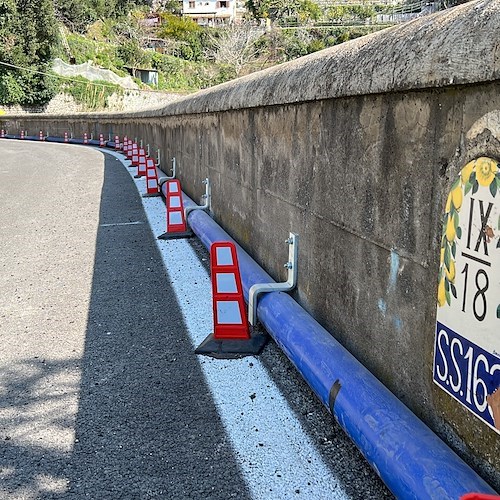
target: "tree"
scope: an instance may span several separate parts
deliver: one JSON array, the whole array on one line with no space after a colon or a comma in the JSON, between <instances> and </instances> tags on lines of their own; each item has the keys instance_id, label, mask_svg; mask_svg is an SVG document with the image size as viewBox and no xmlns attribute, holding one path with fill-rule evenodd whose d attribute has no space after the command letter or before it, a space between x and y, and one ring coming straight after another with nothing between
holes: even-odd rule
<instances>
[{"instance_id":1,"label":"tree","mask_svg":"<svg viewBox=\"0 0 500 500\"><path fill-rule=\"evenodd\" d=\"M0 0L0 61L7 64L0 65L0 103L5 104L35 105L46 103L55 95L57 83L50 75L50 64L59 41L52 0Z\"/></svg>"},{"instance_id":2,"label":"tree","mask_svg":"<svg viewBox=\"0 0 500 500\"><path fill-rule=\"evenodd\" d=\"M150 3L146 0L138 0L134 1L126 0L53 0L55 9L56 15L65 25L73 31L81 33L85 33L88 26L98 20L117 19L123 16L139 6L144 6Z\"/></svg>"},{"instance_id":3,"label":"tree","mask_svg":"<svg viewBox=\"0 0 500 500\"><path fill-rule=\"evenodd\" d=\"M96 21L97 19L96 13L92 10L88 4L79 0L55 0L54 4L55 6L56 16L69 28L73 31L84 33L89 25Z\"/></svg>"},{"instance_id":4,"label":"tree","mask_svg":"<svg viewBox=\"0 0 500 500\"><path fill-rule=\"evenodd\" d=\"M190 19L178 17L172 14L162 13L161 16L163 23L156 34L161 38L175 40L179 45L179 51L177 55L183 59L199 61L203 58L203 50L205 38L207 38L208 31L203 29L195 22Z\"/></svg>"},{"instance_id":5,"label":"tree","mask_svg":"<svg viewBox=\"0 0 500 500\"><path fill-rule=\"evenodd\" d=\"M245 4L252 16L257 19L267 18L273 21L280 20L286 20L292 18L302 22L306 21L310 19L317 20L321 15L321 9L314 1L308 0L247 0Z\"/></svg>"},{"instance_id":6,"label":"tree","mask_svg":"<svg viewBox=\"0 0 500 500\"><path fill-rule=\"evenodd\" d=\"M169 12L169 13L178 15L182 14L182 2L179 2L179 0L153 0L152 5L152 9L155 11Z\"/></svg>"},{"instance_id":7,"label":"tree","mask_svg":"<svg viewBox=\"0 0 500 500\"><path fill-rule=\"evenodd\" d=\"M255 42L262 36L264 30L248 25L235 25L218 31L218 36L210 35L210 43L211 47L205 53L206 57L213 60L218 63L224 64L234 69L236 76L239 76L245 65L255 60L260 50L256 46Z\"/></svg>"},{"instance_id":8,"label":"tree","mask_svg":"<svg viewBox=\"0 0 500 500\"><path fill-rule=\"evenodd\" d=\"M376 13L375 7L371 5L338 5L330 7L327 11L327 16L329 20L334 21L350 22L354 21L363 22L367 19L374 17Z\"/></svg>"}]
</instances>

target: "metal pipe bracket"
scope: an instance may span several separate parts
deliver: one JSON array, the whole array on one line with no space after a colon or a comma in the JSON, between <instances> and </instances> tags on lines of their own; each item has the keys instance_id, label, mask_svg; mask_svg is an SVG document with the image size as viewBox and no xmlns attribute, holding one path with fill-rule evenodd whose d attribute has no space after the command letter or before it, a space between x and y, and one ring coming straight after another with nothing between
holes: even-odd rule
<instances>
[{"instance_id":1,"label":"metal pipe bracket","mask_svg":"<svg viewBox=\"0 0 500 500\"><path fill-rule=\"evenodd\" d=\"M288 262L283 265L288 271L288 278L286 282L282 283L270 283L256 284L252 285L249 291L248 312L249 323L253 326L255 326L257 322L257 299L259 294L268 292L281 291L287 292L293 290L296 286L297 282L298 260L298 234L290 233L289 238L284 242L289 245L289 251Z\"/></svg>"},{"instance_id":2,"label":"metal pipe bracket","mask_svg":"<svg viewBox=\"0 0 500 500\"><path fill-rule=\"evenodd\" d=\"M210 209L211 199L211 187L210 182L208 178L201 182L205 185L205 193L202 197L205 201L204 205L196 206L190 206L185 208L184 211L185 218L187 222L187 220L189 213L195 210L205 210Z\"/></svg>"}]
</instances>

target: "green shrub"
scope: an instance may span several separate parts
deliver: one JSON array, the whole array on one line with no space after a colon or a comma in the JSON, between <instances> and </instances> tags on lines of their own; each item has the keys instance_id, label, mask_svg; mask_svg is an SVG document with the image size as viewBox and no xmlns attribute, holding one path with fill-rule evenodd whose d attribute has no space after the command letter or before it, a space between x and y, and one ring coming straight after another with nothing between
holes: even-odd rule
<instances>
[{"instance_id":1,"label":"green shrub","mask_svg":"<svg viewBox=\"0 0 500 500\"><path fill-rule=\"evenodd\" d=\"M7 105L14 105L22 103L24 96L24 91L22 87L12 73L7 73L0 76L0 104Z\"/></svg>"},{"instance_id":2,"label":"green shrub","mask_svg":"<svg viewBox=\"0 0 500 500\"><path fill-rule=\"evenodd\" d=\"M160 38L171 39L179 42L178 56L184 59L192 61L202 61L209 30L201 28L197 23L189 19L183 18L170 14L162 14L163 26L158 30L157 34Z\"/></svg>"},{"instance_id":3,"label":"green shrub","mask_svg":"<svg viewBox=\"0 0 500 500\"><path fill-rule=\"evenodd\" d=\"M61 92L72 96L76 102L91 110L104 109L107 107L107 98L113 94L122 95L124 91L120 86L111 84L109 82L97 81L90 82L90 81L82 77L76 77L71 81L64 82L61 86Z\"/></svg>"}]
</instances>

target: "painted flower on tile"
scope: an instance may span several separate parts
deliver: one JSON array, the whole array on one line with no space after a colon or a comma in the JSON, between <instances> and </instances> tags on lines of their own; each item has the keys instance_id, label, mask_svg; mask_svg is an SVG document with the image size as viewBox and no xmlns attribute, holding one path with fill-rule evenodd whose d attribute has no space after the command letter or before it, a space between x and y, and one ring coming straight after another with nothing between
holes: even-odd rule
<instances>
[{"instance_id":1,"label":"painted flower on tile","mask_svg":"<svg viewBox=\"0 0 500 500\"><path fill-rule=\"evenodd\" d=\"M487 158L479 158L476 162L475 170L476 174L476 178L479 184L480 185L486 187L490 186L494 180L497 181L495 176L498 170L497 162L491 159Z\"/></svg>"},{"instance_id":2,"label":"painted flower on tile","mask_svg":"<svg viewBox=\"0 0 500 500\"><path fill-rule=\"evenodd\" d=\"M455 287L457 242L462 238L462 229L460 225L460 211L464 202L464 197L471 193L476 194L480 188L489 190L489 194L495 198L500 189L500 173L499 164L496 160L485 157L479 157L466 165L462 168L458 177L453 184L446 201L440 252L440 268L438 278L438 303L440 307L451 304L452 297L457 298L457 291ZM485 232L486 243L489 243L495 236L493 229L486 225ZM497 246L500 247L500 239Z\"/></svg>"}]
</instances>

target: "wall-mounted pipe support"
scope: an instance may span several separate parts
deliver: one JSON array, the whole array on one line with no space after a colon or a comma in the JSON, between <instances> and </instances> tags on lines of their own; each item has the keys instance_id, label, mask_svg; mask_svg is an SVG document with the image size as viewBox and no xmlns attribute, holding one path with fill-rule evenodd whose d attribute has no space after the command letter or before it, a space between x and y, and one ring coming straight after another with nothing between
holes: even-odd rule
<instances>
[{"instance_id":1,"label":"wall-mounted pipe support","mask_svg":"<svg viewBox=\"0 0 500 500\"><path fill-rule=\"evenodd\" d=\"M257 300L259 294L267 292L281 291L286 292L293 290L296 286L297 282L298 258L298 235L291 232L289 238L284 242L289 245L289 257L288 261L284 266L288 271L288 278L286 282L282 283L265 283L252 285L249 290L248 311L248 315L249 321L252 326L255 326L257 322Z\"/></svg>"},{"instance_id":2,"label":"wall-mounted pipe support","mask_svg":"<svg viewBox=\"0 0 500 500\"><path fill-rule=\"evenodd\" d=\"M172 174L171 176L165 175L159 176L158 181L158 183L160 187L166 182L169 180L175 179L176 175L176 159L174 156L171 161L172 161ZM160 172L162 172L163 174L163 172L160 168Z\"/></svg>"},{"instance_id":3,"label":"wall-mounted pipe support","mask_svg":"<svg viewBox=\"0 0 500 500\"><path fill-rule=\"evenodd\" d=\"M166 180L170 180L175 179L176 175L176 159L174 156L171 161L172 165L172 175L170 176L166 176Z\"/></svg>"},{"instance_id":4,"label":"wall-mounted pipe support","mask_svg":"<svg viewBox=\"0 0 500 500\"><path fill-rule=\"evenodd\" d=\"M155 164L156 167L161 169L160 164L161 166L161 153L160 149L157 149L157 162Z\"/></svg>"},{"instance_id":5,"label":"wall-mounted pipe support","mask_svg":"<svg viewBox=\"0 0 500 500\"><path fill-rule=\"evenodd\" d=\"M189 213L196 210L206 210L210 208L211 198L211 189L210 182L208 178L201 182L205 185L205 194L201 196L205 201L204 205L197 206L193 205L187 206L184 211L186 221L187 221Z\"/></svg>"}]
</instances>

